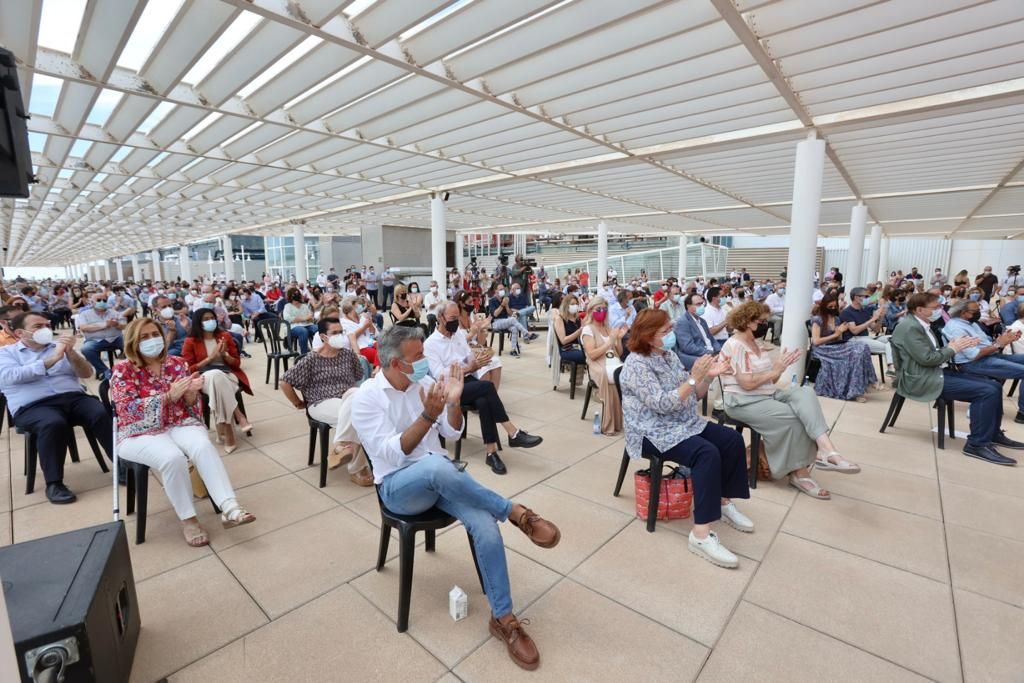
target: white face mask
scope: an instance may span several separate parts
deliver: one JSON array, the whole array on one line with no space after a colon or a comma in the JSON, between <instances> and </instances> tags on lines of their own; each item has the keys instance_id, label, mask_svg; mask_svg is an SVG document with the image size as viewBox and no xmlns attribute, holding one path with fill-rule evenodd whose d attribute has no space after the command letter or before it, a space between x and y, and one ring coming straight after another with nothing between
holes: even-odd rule
<instances>
[{"instance_id":1,"label":"white face mask","mask_svg":"<svg viewBox=\"0 0 1024 683\"><path fill-rule=\"evenodd\" d=\"M141 355L148 358L158 357L166 346L163 337L153 337L141 341L138 348Z\"/></svg>"},{"instance_id":2,"label":"white face mask","mask_svg":"<svg viewBox=\"0 0 1024 683\"><path fill-rule=\"evenodd\" d=\"M340 349L344 348L345 342L345 338L344 334L340 333L332 336L328 338L328 343L331 347L336 349Z\"/></svg>"},{"instance_id":3,"label":"white face mask","mask_svg":"<svg viewBox=\"0 0 1024 683\"><path fill-rule=\"evenodd\" d=\"M568 310L571 314L575 315L578 314L579 310L579 305L575 304L571 304L568 306Z\"/></svg>"},{"instance_id":4,"label":"white face mask","mask_svg":"<svg viewBox=\"0 0 1024 683\"><path fill-rule=\"evenodd\" d=\"M36 343L42 345L47 345L51 343L54 337L53 330L48 327L44 327L36 330L32 335L32 340Z\"/></svg>"},{"instance_id":5,"label":"white face mask","mask_svg":"<svg viewBox=\"0 0 1024 683\"><path fill-rule=\"evenodd\" d=\"M173 308L169 307L165 307L160 310L160 314L163 319L169 319L173 318L174 314Z\"/></svg>"},{"instance_id":6,"label":"white face mask","mask_svg":"<svg viewBox=\"0 0 1024 683\"><path fill-rule=\"evenodd\" d=\"M438 289L439 288L435 285L430 287L430 291L435 294L437 293Z\"/></svg>"}]
</instances>

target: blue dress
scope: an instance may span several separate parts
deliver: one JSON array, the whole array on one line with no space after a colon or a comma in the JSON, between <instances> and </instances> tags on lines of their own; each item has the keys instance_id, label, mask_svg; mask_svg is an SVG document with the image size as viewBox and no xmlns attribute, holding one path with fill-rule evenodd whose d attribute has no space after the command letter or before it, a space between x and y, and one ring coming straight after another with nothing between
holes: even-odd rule
<instances>
[{"instance_id":1,"label":"blue dress","mask_svg":"<svg viewBox=\"0 0 1024 683\"><path fill-rule=\"evenodd\" d=\"M838 341L813 347L812 355L820 360L821 366L816 378L814 386L816 395L844 400L850 400L864 394L868 386L878 381L870 348L864 344ZM833 334L833 328L826 325L820 316L813 316L811 322L820 325L822 337Z\"/></svg>"}]
</instances>

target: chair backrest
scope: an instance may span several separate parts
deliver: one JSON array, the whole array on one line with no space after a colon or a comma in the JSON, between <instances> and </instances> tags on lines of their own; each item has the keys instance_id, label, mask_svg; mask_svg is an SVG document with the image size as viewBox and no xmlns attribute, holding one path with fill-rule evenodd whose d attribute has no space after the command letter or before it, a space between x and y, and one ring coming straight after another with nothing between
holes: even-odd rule
<instances>
[{"instance_id":1,"label":"chair backrest","mask_svg":"<svg viewBox=\"0 0 1024 683\"><path fill-rule=\"evenodd\" d=\"M257 328L262 338L265 351L268 355L280 355L287 347L288 341L290 338L290 324L286 321L280 318L260 319L257 324Z\"/></svg>"},{"instance_id":2,"label":"chair backrest","mask_svg":"<svg viewBox=\"0 0 1024 683\"><path fill-rule=\"evenodd\" d=\"M617 391L620 404L622 404L622 391L620 381L620 376L623 369L625 365L621 365L613 371L613 380Z\"/></svg>"},{"instance_id":3,"label":"chair backrest","mask_svg":"<svg viewBox=\"0 0 1024 683\"><path fill-rule=\"evenodd\" d=\"M109 417L113 417L114 413L113 406L111 402L109 393L110 385L109 379L103 379L98 388L99 397Z\"/></svg>"}]
</instances>

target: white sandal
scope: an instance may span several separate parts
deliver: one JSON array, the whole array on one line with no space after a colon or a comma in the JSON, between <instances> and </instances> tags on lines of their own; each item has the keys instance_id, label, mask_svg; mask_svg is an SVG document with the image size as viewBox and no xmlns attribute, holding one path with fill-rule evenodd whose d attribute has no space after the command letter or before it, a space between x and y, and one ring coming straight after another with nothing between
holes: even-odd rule
<instances>
[{"instance_id":1,"label":"white sandal","mask_svg":"<svg viewBox=\"0 0 1024 683\"><path fill-rule=\"evenodd\" d=\"M789 485L795 488L802 493L818 500L830 500L830 493L810 477L799 477L791 474L788 479Z\"/></svg>"},{"instance_id":2,"label":"white sandal","mask_svg":"<svg viewBox=\"0 0 1024 683\"><path fill-rule=\"evenodd\" d=\"M246 510L239 504L236 504L231 508L223 511L221 515L221 521L224 528L229 529L254 522L256 519L254 515Z\"/></svg>"},{"instance_id":3,"label":"white sandal","mask_svg":"<svg viewBox=\"0 0 1024 683\"><path fill-rule=\"evenodd\" d=\"M832 471L851 474L860 472L860 466L854 463L847 461L836 451L832 451L826 454L819 452L816 457L815 468L825 471ZM839 462L832 462L831 458L835 458Z\"/></svg>"}]
</instances>

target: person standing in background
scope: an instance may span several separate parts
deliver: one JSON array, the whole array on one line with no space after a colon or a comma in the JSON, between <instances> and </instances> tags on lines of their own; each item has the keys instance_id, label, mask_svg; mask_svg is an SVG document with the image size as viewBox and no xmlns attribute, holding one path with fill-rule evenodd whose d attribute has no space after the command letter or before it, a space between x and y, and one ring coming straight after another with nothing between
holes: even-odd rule
<instances>
[{"instance_id":1,"label":"person standing in background","mask_svg":"<svg viewBox=\"0 0 1024 683\"><path fill-rule=\"evenodd\" d=\"M387 308L394 300L395 282L396 278L391 270L390 265L385 264L384 269L380 276L380 281L381 297L382 301L380 305L382 309Z\"/></svg>"}]
</instances>

